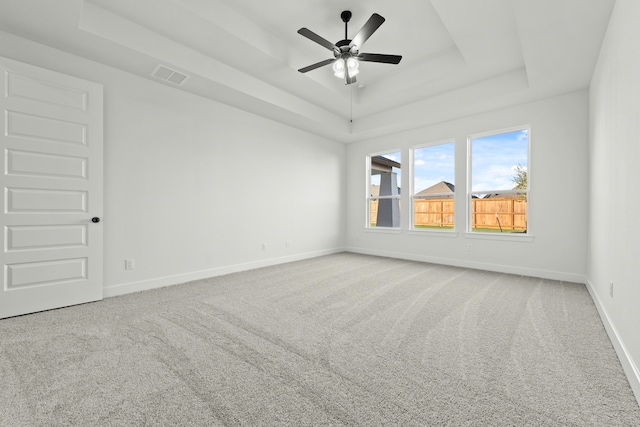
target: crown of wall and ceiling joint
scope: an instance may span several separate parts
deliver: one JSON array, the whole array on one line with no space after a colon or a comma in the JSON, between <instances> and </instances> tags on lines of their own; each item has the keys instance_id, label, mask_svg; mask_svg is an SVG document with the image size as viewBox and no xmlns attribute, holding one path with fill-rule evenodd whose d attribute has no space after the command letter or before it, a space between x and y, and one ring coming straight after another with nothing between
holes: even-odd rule
<instances>
[{"instance_id":1,"label":"crown of wall and ceiling joint","mask_svg":"<svg viewBox=\"0 0 640 427\"><path fill-rule=\"evenodd\" d=\"M256 0L86 0L82 1L20 0L0 0L0 30L30 40L46 40L47 46L159 82L320 136L345 143L362 142L538 100L589 88L616 0L496 1L442 0L395 2L391 8L385 0L351 1L338 8L335 1L293 2L289 0L273 0L258 8ZM334 46L339 49L340 59L358 59L357 83L347 85L348 68L344 80L335 77L336 70L326 69L336 61ZM384 52L404 59L398 64L363 61L357 56L367 52ZM301 73L296 70L320 60L325 69ZM351 44L364 27L368 37L363 51L358 50L362 42ZM341 20L344 9L354 12L348 27ZM382 21L376 11L386 18L382 27L372 32ZM310 30L297 33L306 24ZM368 59L381 59L376 53ZM44 26L40 16L48 17ZM308 2L320 8L306 7Z\"/></svg>"},{"instance_id":2,"label":"crown of wall and ceiling joint","mask_svg":"<svg viewBox=\"0 0 640 427\"><path fill-rule=\"evenodd\" d=\"M189 77L188 75L159 64L155 69L152 74L152 76L161 80L167 81L173 84L178 85L182 85Z\"/></svg>"}]
</instances>

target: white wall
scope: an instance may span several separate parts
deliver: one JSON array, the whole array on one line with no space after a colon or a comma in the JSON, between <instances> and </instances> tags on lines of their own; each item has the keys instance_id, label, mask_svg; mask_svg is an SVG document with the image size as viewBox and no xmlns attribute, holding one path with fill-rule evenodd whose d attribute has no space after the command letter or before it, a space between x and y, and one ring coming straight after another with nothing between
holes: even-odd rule
<instances>
[{"instance_id":1,"label":"white wall","mask_svg":"<svg viewBox=\"0 0 640 427\"><path fill-rule=\"evenodd\" d=\"M640 3L636 0L617 0L590 89L590 137L589 218L588 225L589 247L587 263L588 284L637 397L640 401L640 276L640 175L637 170L640 159L640 32ZM609 291L610 281L614 284L613 298Z\"/></svg>"},{"instance_id":2,"label":"white wall","mask_svg":"<svg viewBox=\"0 0 640 427\"><path fill-rule=\"evenodd\" d=\"M500 271L579 282L583 282L586 269L587 190L588 96L586 90L569 94L385 137L349 145L347 152L347 247L353 251ZM402 189L409 189L408 159L410 146L443 140L455 137L456 145L456 207L455 220L458 233L454 238L408 232L409 209L402 209L403 231L399 234L383 233L365 229L365 166L365 156L375 152L402 149ZM531 125L530 150L530 186L528 226L533 239L527 242L469 238L465 233L467 137L472 134L503 129L527 124ZM402 194L401 206L410 206L408 190ZM467 250L472 243L472 251Z\"/></svg>"},{"instance_id":3,"label":"white wall","mask_svg":"<svg viewBox=\"0 0 640 427\"><path fill-rule=\"evenodd\" d=\"M640 240L640 175L636 172L640 151L640 27L640 1L618 0L589 93L578 92L346 146L244 112L1 32L0 55L103 84L105 89L105 283L107 296L341 250L345 246L354 251L576 281L585 277L636 393L640 397L640 333L640 268L637 245ZM365 231L365 156L373 152L400 149L406 163L410 146L449 138L456 138L456 221L459 233L453 238L410 234L405 227L399 235ZM466 190L466 141L467 135L525 124L531 125L531 184L529 220L532 242L468 239L464 233ZM136 270L124 271L124 258L136 259ZM609 297L609 281L615 284L614 298ZM402 186L407 190L409 175L404 172ZM403 223L408 225L409 211L403 210ZM262 251L262 242L268 243L268 251ZM408 207L407 191L402 204Z\"/></svg>"},{"instance_id":4,"label":"white wall","mask_svg":"<svg viewBox=\"0 0 640 427\"><path fill-rule=\"evenodd\" d=\"M105 111L104 123L105 203L105 293L110 295L182 282L192 279L344 250L344 199L345 149L344 145L139 77L0 32L0 55L99 83L104 85ZM135 270L124 271L125 258L135 258ZM267 243L267 251L262 250L262 242Z\"/></svg>"}]
</instances>

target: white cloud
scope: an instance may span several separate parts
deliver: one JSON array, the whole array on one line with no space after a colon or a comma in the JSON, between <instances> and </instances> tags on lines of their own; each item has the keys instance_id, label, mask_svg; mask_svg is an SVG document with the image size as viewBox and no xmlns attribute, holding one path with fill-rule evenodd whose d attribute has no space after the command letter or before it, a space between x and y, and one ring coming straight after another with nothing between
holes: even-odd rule
<instances>
[{"instance_id":1,"label":"white cloud","mask_svg":"<svg viewBox=\"0 0 640 427\"><path fill-rule=\"evenodd\" d=\"M511 178L514 176L514 170L515 166L497 165L492 165L487 168L484 168L479 171L474 171L472 176L473 184L472 191L481 191L488 190L492 191L497 190L507 190L512 189L515 185Z\"/></svg>"},{"instance_id":2,"label":"white cloud","mask_svg":"<svg viewBox=\"0 0 640 427\"><path fill-rule=\"evenodd\" d=\"M528 142L528 130L521 130L523 131L519 132L516 139L517 143Z\"/></svg>"}]
</instances>

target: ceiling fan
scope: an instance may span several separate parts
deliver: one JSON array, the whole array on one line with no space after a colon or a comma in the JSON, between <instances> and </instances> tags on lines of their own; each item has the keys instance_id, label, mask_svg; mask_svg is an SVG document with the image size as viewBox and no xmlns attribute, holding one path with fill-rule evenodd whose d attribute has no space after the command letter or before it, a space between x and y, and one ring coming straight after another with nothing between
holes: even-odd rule
<instances>
[{"instance_id":1,"label":"ceiling fan","mask_svg":"<svg viewBox=\"0 0 640 427\"><path fill-rule=\"evenodd\" d=\"M307 38L317 43L333 52L334 58L324 60L300 69L297 71L304 73L329 64L333 64L334 75L340 78L344 78L346 85L351 84L356 82L356 76L359 71L359 61L384 63L391 64L398 64L403 57L399 55L393 55L370 53L361 53L360 50L365 41L380 27L386 19L376 13L373 14L352 40L348 39L347 30L347 25L352 16L351 12L347 10L341 13L341 18L345 25L345 38L334 44L306 28L302 28L297 32Z\"/></svg>"}]
</instances>

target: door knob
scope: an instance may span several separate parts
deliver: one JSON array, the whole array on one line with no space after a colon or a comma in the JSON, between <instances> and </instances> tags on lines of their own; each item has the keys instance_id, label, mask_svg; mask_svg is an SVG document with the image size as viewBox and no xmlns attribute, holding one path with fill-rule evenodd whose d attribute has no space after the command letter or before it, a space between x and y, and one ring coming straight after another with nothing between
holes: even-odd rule
<instances>
[{"instance_id":1,"label":"door knob","mask_svg":"<svg viewBox=\"0 0 640 427\"><path fill-rule=\"evenodd\" d=\"M102 220L98 217L94 217L90 220L94 223L98 223Z\"/></svg>"}]
</instances>

